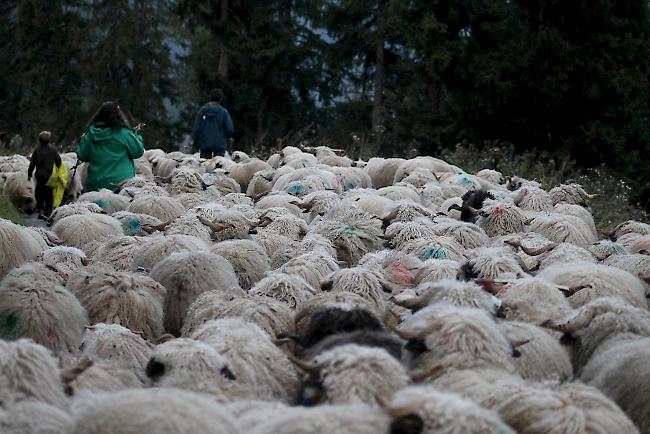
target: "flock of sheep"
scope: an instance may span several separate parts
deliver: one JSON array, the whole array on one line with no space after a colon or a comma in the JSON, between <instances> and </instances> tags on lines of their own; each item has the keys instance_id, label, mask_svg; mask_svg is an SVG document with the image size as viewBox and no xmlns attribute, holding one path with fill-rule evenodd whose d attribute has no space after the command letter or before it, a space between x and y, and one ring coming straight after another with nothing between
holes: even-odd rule
<instances>
[{"instance_id":1,"label":"flock of sheep","mask_svg":"<svg viewBox=\"0 0 650 434\"><path fill-rule=\"evenodd\" d=\"M632 220L619 225L608 239L600 240L589 207L590 196L578 184L563 184L545 191L539 183L486 169L474 174L435 158L349 160L322 146L310 152L289 146L264 161L239 152L207 160L181 153L150 149L136 162L137 176L122 183L119 194L106 190L81 194L85 168L81 165L66 194L69 203L52 212L49 230L0 222L0 433L121 433L265 434L320 433L380 434L385 433L650 433L650 225ZM33 208L33 184L26 179L28 159L16 155L0 158L0 189L26 212ZM75 154L62 155L68 167L75 165Z\"/></svg>"}]
</instances>

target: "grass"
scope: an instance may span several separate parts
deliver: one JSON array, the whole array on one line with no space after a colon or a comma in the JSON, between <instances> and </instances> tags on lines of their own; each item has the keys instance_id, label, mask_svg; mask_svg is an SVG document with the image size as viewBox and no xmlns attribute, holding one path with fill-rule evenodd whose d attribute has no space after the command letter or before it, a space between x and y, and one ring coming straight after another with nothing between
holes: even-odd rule
<instances>
[{"instance_id":1,"label":"grass","mask_svg":"<svg viewBox=\"0 0 650 434\"><path fill-rule=\"evenodd\" d=\"M11 221L17 224L26 225L26 221L18 210L14 206L9 199L8 196L0 195L0 217Z\"/></svg>"}]
</instances>

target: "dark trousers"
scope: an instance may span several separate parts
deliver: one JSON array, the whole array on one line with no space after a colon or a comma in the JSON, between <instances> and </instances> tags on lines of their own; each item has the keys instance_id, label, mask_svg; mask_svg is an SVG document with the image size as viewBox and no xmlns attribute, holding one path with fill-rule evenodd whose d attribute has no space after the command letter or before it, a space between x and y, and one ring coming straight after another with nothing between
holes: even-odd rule
<instances>
[{"instance_id":1,"label":"dark trousers","mask_svg":"<svg viewBox=\"0 0 650 434\"><path fill-rule=\"evenodd\" d=\"M35 196L36 202L36 209L44 215L49 216L52 211L53 203L53 190L45 184L49 180L36 178Z\"/></svg>"},{"instance_id":2,"label":"dark trousers","mask_svg":"<svg viewBox=\"0 0 650 434\"><path fill-rule=\"evenodd\" d=\"M200 152L200 158L209 159L213 158L215 156L223 156L225 155L225 151L221 151L208 149L201 149Z\"/></svg>"}]
</instances>

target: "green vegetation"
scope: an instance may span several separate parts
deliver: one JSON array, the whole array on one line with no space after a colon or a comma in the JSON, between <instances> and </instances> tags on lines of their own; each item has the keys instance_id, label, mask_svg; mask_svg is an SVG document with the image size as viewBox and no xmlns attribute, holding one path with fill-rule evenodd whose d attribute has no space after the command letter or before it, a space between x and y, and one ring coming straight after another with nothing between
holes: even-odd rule
<instances>
[{"instance_id":1,"label":"green vegetation","mask_svg":"<svg viewBox=\"0 0 650 434\"><path fill-rule=\"evenodd\" d=\"M11 221L17 224L26 225L25 220L17 209L13 205L10 201L8 197L4 195L0 195L0 217Z\"/></svg>"}]
</instances>

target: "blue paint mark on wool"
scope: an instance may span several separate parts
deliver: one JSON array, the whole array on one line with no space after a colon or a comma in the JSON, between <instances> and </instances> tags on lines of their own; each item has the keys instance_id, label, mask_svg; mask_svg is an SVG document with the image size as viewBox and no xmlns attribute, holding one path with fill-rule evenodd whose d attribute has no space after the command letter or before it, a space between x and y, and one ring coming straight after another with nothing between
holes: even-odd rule
<instances>
[{"instance_id":1,"label":"blue paint mark on wool","mask_svg":"<svg viewBox=\"0 0 650 434\"><path fill-rule=\"evenodd\" d=\"M357 185L353 182L349 182L345 184L346 191L347 190L349 190L357 188Z\"/></svg>"},{"instance_id":2,"label":"blue paint mark on wool","mask_svg":"<svg viewBox=\"0 0 650 434\"><path fill-rule=\"evenodd\" d=\"M421 260L436 259L446 259L447 255L445 251L437 247L431 247L427 248L420 257Z\"/></svg>"},{"instance_id":3,"label":"blue paint mark on wool","mask_svg":"<svg viewBox=\"0 0 650 434\"><path fill-rule=\"evenodd\" d=\"M141 225L141 221L136 219L132 219L127 221L127 231L130 233L136 234L140 234L142 231Z\"/></svg>"},{"instance_id":4,"label":"blue paint mark on wool","mask_svg":"<svg viewBox=\"0 0 650 434\"><path fill-rule=\"evenodd\" d=\"M460 183L463 185L476 185L477 183L475 179L471 177L467 176L461 176L460 179Z\"/></svg>"},{"instance_id":5,"label":"blue paint mark on wool","mask_svg":"<svg viewBox=\"0 0 650 434\"><path fill-rule=\"evenodd\" d=\"M102 209L106 209L110 204L111 203L107 200L103 199L97 199L92 202L94 203L101 207Z\"/></svg>"},{"instance_id":6,"label":"blue paint mark on wool","mask_svg":"<svg viewBox=\"0 0 650 434\"><path fill-rule=\"evenodd\" d=\"M305 186L300 184L295 184L288 189L288 193L291 194L302 194L306 192L307 190Z\"/></svg>"}]
</instances>

